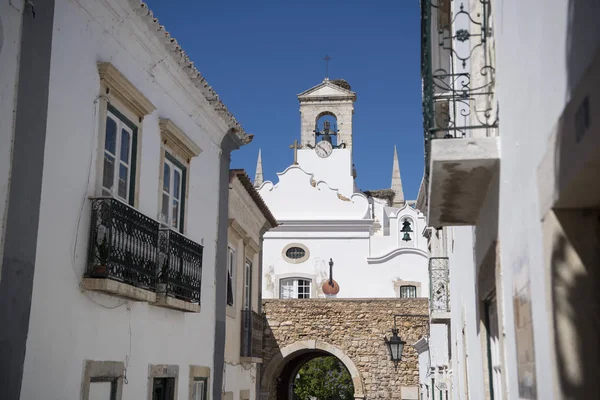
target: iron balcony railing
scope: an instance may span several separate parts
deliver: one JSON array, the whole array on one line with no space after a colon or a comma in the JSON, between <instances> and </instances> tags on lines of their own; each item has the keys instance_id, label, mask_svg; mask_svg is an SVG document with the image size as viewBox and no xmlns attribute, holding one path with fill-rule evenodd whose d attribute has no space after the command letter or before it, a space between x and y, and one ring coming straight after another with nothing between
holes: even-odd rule
<instances>
[{"instance_id":1,"label":"iron balcony railing","mask_svg":"<svg viewBox=\"0 0 600 400\"><path fill-rule=\"evenodd\" d=\"M245 357L262 358L263 339L264 319L262 315L250 310L242 310L241 349L241 356Z\"/></svg>"},{"instance_id":2,"label":"iron balcony railing","mask_svg":"<svg viewBox=\"0 0 600 400\"><path fill-rule=\"evenodd\" d=\"M461 138L469 136L473 130L488 130L482 136L491 136L490 130L498 127L498 113L497 104L494 98L495 76L493 43L491 43L491 0L480 0L476 2L465 0L421 0L421 58L423 124L424 128L426 179L429 173L430 140L441 138Z\"/></svg>"},{"instance_id":3,"label":"iron balcony railing","mask_svg":"<svg viewBox=\"0 0 600 400\"><path fill-rule=\"evenodd\" d=\"M203 257L203 246L192 241L174 230L168 229L160 229L159 236L160 262L160 268L158 272L158 282L166 287L164 289L168 296L178 298L186 301L199 303L201 294L202 261Z\"/></svg>"},{"instance_id":4,"label":"iron balcony railing","mask_svg":"<svg viewBox=\"0 0 600 400\"><path fill-rule=\"evenodd\" d=\"M159 223L124 203L114 198L94 198L91 202L91 221L89 251L89 260L87 272L87 277L98 278L107 278L123 282L138 287L154 291L156 287L156 277L158 253L158 239Z\"/></svg>"},{"instance_id":5,"label":"iron balcony railing","mask_svg":"<svg viewBox=\"0 0 600 400\"><path fill-rule=\"evenodd\" d=\"M431 312L450 312L449 269L449 261L448 257L430 257L429 262L430 290L430 308Z\"/></svg>"},{"instance_id":6,"label":"iron balcony railing","mask_svg":"<svg viewBox=\"0 0 600 400\"><path fill-rule=\"evenodd\" d=\"M160 229L160 223L141 213L134 208L116 199L108 197L100 197L91 199L91 219L89 253L89 259L86 277L110 279L155 292L164 292L166 295L190 302L200 302L203 250L203 246L170 229Z\"/></svg>"}]
</instances>

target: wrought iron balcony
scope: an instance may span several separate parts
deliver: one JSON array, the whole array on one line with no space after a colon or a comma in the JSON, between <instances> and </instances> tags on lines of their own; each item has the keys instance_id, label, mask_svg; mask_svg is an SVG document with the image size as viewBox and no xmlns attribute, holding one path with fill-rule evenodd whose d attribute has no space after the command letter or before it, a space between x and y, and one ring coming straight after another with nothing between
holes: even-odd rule
<instances>
[{"instance_id":1,"label":"wrought iron balcony","mask_svg":"<svg viewBox=\"0 0 600 400\"><path fill-rule=\"evenodd\" d=\"M497 136L498 118L498 106L495 96L494 46L492 33L490 0L471 2L467 0L421 0L422 53L421 58L421 70L423 85L423 114L425 153L425 187L436 188L427 193L425 200L429 225L434 226L475 225L492 179L499 167L499 145Z\"/></svg>"},{"instance_id":2,"label":"wrought iron balcony","mask_svg":"<svg viewBox=\"0 0 600 400\"><path fill-rule=\"evenodd\" d=\"M170 229L160 229L159 236L160 262L160 268L158 272L158 281L159 285L166 295L172 297L185 301L199 304L201 293L202 261L203 257L203 246Z\"/></svg>"},{"instance_id":3,"label":"wrought iron balcony","mask_svg":"<svg viewBox=\"0 0 600 400\"><path fill-rule=\"evenodd\" d=\"M241 349L241 357L258 358L262 358L263 337L264 321L264 317L256 312L249 310L242 310Z\"/></svg>"},{"instance_id":4,"label":"wrought iron balcony","mask_svg":"<svg viewBox=\"0 0 600 400\"><path fill-rule=\"evenodd\" d=\"M140 288L154 291L156 286L156 278L158 254L158 236L159 226L158 222L146 216L124 203L114 198L94 198L91 202L91 221L89 251L89 260L86 274L87 278L105 278L125 283Z\"/></svg>"},{"instance_id":5,"label":"wrought iron balcony","mask_svg":"<svg viewBox=\"0 0 600 400\"><path fill-rule=\"evenodd\" d=\"M441 312L446 313L450 312L449 269L449 261L448 257L430 257L429 262L430 290L430 310L432 314Z\"/></svg>"}]
</instances>

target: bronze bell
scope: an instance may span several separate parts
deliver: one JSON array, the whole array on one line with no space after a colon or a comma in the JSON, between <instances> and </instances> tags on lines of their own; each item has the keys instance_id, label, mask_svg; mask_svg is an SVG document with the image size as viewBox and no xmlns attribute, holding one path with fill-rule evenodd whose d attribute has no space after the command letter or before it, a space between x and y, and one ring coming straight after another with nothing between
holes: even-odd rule
<instances>
[{"instance_id":1,"label":"bronze bell","mask_svg":"<svg viewBox=\"0 0 600 400\"><path fill-rule=\"evenodd\" d=\"M410 222L407 220L406 219L403 223L403 228L402 226L401 232L406 232L410 233L414 232L412 231Z\"/></svg>"},{"instance_id":2,"label":"bronze bell","mask_svg":"<svg viewBox=\"0 0 600 400\"><path fill-rule=\"evenodd\" d=\"M409 241L411 240L410 236L408 232L405 232L402 239L404 241Z\"/></svg>"}]
</instances>

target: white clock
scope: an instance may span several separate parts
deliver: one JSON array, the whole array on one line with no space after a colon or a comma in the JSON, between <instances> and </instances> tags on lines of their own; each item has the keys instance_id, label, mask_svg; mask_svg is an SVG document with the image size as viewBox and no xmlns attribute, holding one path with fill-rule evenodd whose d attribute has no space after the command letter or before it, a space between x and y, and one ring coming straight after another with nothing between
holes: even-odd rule
<instances>
[{"instance_id":1,"label":"white clock","mask_svg":"<svg viewBox=\"0 0 600 400\"><path fill-rule=\"evenodd\" d=\"M318 142L315 147L315 151L318 156L322 158L326 158L332 154L333 148L332 144L327 141L323 140L319 142Z\"/></svg>"}]
</instances>

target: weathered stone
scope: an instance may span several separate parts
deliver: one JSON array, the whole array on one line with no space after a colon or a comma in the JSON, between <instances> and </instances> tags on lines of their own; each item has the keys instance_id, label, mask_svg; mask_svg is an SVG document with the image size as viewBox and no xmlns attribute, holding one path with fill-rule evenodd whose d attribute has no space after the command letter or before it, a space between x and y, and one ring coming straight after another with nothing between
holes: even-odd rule
<instances>
[{"instance_id":1,"label":"weathered stone","mask_svg":"<svg viewBox=\"0 0 600 400\"><path fill-rule=\"evenodd\" d=\"M329 352L358 372L353 378L356 394L367 399L382 399L399 398L400 387L415 387L419 386L418 365L418 356L415 349L410 345L428 333L428 299L395 299L337 299L263 300L263 308L269 319L268 324L274 335L264 337L263 364L267 371L282 367L287 361L282 358L281 350L298 344L294 351L307 351L299 343L314 343L311 348L323 348L328 346L339 350ZM389 338L394 324L394 314L408 314L416 317L402 317L398 319L399 336L408 343L404 348L402 360L395 369L384 341L384 336ZM264 392L268 391L270 400L275 400L274 383L276 376L265 374L261 387ZM286 321L281 323L275 321Z\"/></svg>"}]
</instances>

